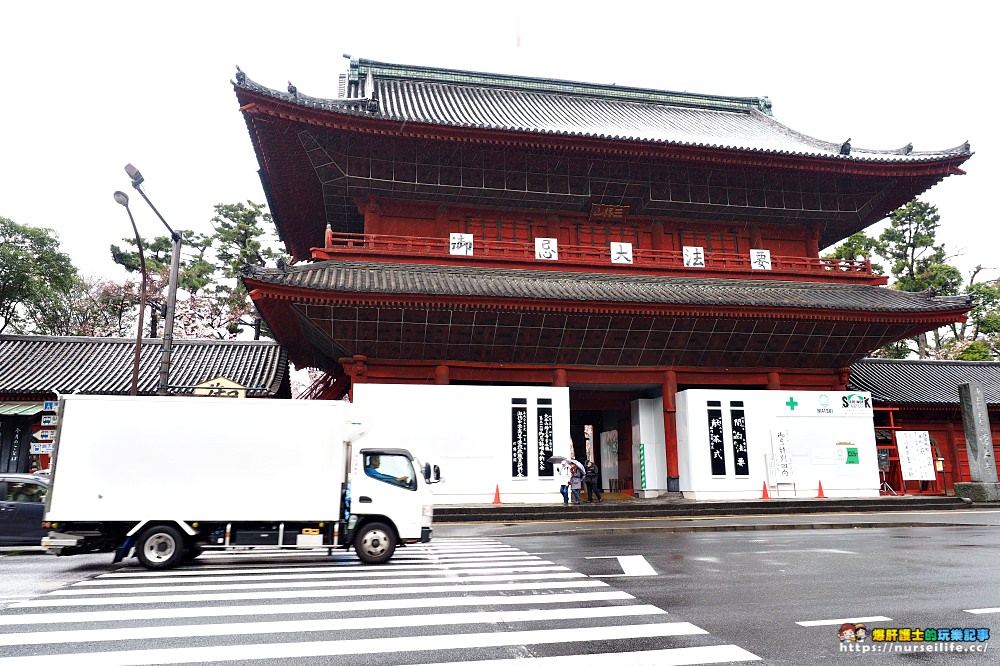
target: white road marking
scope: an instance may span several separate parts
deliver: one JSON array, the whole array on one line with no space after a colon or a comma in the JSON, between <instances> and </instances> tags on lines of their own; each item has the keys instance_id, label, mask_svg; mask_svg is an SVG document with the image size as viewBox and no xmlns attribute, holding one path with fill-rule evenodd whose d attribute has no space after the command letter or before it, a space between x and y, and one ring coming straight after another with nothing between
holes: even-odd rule
<instances>
[{"instance_id":1,"label":"white road marking","mask_svg":"<svg viewBox=\"0 0 1000 666\"><path fill-rule=\"evenodd\" d=\"M456 592L508 591L517 590L542 590L597 587L606 587L607 583L590 579L571 581L552 581L528 583L464 584L400 587L327 590L291 590L227 593L159 595L132 597L97 597L78 599L55 599L49 596L13 604L10 608L121 605L249 600L275 599L377 596Z\"/></svg>"},{"instance_id":2,"label":"white road marking","mask_svg":"<svg viewBox=\"0 0 1000 666\"><path fill-rule=\"evenodd\" d=\"M994 607L990 608L986 608L970 609L963 611L972 614L985 614L1000 613L1000 607Z\"/></svg>"},{"instance_id":3,"label":"white road marking","mask_svg":"<svg viewBox=\"0 0 1000 666\"><path fill-rule=\"evenodd\" d=\"M83 660L108 666L145 666L149 664L174 664L200 662L303 658L308 657L362 655L424 651L462 650L501 646L585 642L654 638L708 633L690 623L658 623L626 625L442 635L388 637L346 640L276 643L159 649L131 650L0 658L0 665L9 666L36 664L79 664Z\"/></svg>"},{"instance_id":4,"label":"white road marking","mask_svg":"<svg viewBox=\"0 0 1000 666\"><path fill-rule=\"evenodd\" d=\"M77 596L97 594L138 594L188 592L203 590L260 590L267 589L324 588L358 586L413 584L453 583L457 581L455 576L445 576L433 577L427 576L417 581L398 578L378 579L363 579L293 581L269 583L261 582L222 584L188 584L154 585L142 587L121 587L106 589L69 588L51 592L48 596ZM474 575L463 576L459 580L472 583L497 581L584 578L584 573L570 572L564 567L543 567L543 569L559 569L561 572L545 573Z\"/></svg>"},{"instance_id":5,"label":"white road marking","mask_svg":"<svg viewBox=\"0 0 1000 666\"><path fill-rule=\"evenodd\" d=\"M704 664L729 663L743 661L759 661L763 659L735 645L717 645L656 650L541 657L535 657L528 660L517 658L478 661L440 662L421 666L523 666L527 663L533 666L606 666L610 663L626 664L630 666L693 666Z\"/></svg>"},{"instance_id":6,"label":"white road marking","mask_svg":"<svg viewBox=\"0 0 1000 666\"><path fill-rule=\"evenodd\" d=\"M414 570L377 568L333 571L328 573L301 573L271 574L256 572L245 575L205 575L195 579L188 578L182 579L175 578L151 580L147 578L131 579L107 579L101 578L83 581L73 584L72 588L139 585L154 583L184 583L188 582L207 583L253 581L281 581L353 578L363 578L367 579L398 576L398 577L427 576L430 572L452 575L515 573L554 571L568 571L567 567L541 562L514 566L489 566L493 563L477 563L469 568L446 569L421 567Z\"/></svg>"},{"instance_id":7,"label":"white road marking","mask_svg":"<svg viewBox=\"0 0 1000 666\"><path fill-rule=\"evenodd\" d=\"M780 550L750 551L754 554L762 555L767 554L777 554L782 555L790 553L821 553L834 554L857 555L857 552L837 549L782 549ZM737 555L740 553L732 553L731 554Z\"/></svg>"},{"instance_id":8,"label":"white road marking","mask_svg":"<svg viewBox=\"0 0 1000 666\"><path fill-rule=\"evenodd\" d=\"M588 557L585 559L617 559L623 572L622 574L595 575L594 577L602 578L613 577L648 576L654 576L659 575L642 555L634 556L602 556Z\"/></svg>"},{"instance_id":9,"label":"white road marking","mask_svg":"<svg viewBox=\"0 0 1000 666\"><path fill-rule=\"evenodd\" d=\"M130 570L111 572L99 575L96 579L162 578L195 577L217 575L260 575L274 573L299 573L333 571L372 571L372 566L357 562L329 565L308 565L269 567L254 567L226 568L215 565L162 571ZM430 560L422 561L398 562L395 557L391 563L379 565L378 570L423 570L453 566L472 567L486 567L507 564L524 564L534 562L549 564L553 563L535 556L519 555L504 555L494 557L485 562L478 558L448 560L444 562Z\"/></svg>"},{"instance_id":10,"label":"white road marking","mask_svg":"<svg viewBox=\"0 0 1000 666\"><path fill-rule=\"evenodd\" d=\"M313 620L295 620L178 625L85 630L72 630L0 634L0 645L37 645L100 641L113 641L169 638L272 634L381 629L387 628L530 622L667 614L652 604L628 606L615 606L514 611L510 610L368 617ZM671 624L684 625L697 629L692 625L677 622Z\"/></svg>"},{"instance_id":11,"label":"white road marking","mask_svg":"<svg viewBox=\"0 0 1000 666\"><path fill-rule=\"evenodd\" d=\"M402 609L480 606L507 606L620 601L634 600L633 596L622 591L608 590L599 592L576 592L511 596L428 597L400 599L380 599L356 601L235 606L230 605L155 609L133 609L122 611L71 611L17 615L0 615L0 626L17 626L49 624L111 622L208 617L223 617L335 613L358 611L376 612Z\"/></svg>"},{"instance_id":12,"label":"white road marking","mask_svg":"<svg viewBox=\"0 0 1000 666\"><path fill-rule=\"evenodd\" d=\"M847 623L856 623L883 622L892 621L892 618L881 616L871 616L869 617L860 617L806 621L802 621L796 622L796 624L805 627L822 626L835 625Z\"/></svg>"}]
</instances>

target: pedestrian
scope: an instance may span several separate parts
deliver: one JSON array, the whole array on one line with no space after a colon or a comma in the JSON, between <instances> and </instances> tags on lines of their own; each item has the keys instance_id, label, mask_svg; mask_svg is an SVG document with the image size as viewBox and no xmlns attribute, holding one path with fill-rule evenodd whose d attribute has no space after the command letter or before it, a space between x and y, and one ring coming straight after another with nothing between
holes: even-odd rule
<instances>
[{"instance_id":1,"label":"pedestrian","mask_svg":"<svg viewBox=\"0 0 1000 666\"><path fill-rule=\"evenodd\" d=\"M569 486L572 494L573 503L579 505L581 502L581 491L583 480L583 474L578 466L574 464L572 468Z\"/></svg>"},{"instance_id":2,"label":"pedestrian","mask_svg":"<svg viewBox=\"0 0 1000 666\"><path fill-rule=\"evenodd\" d=\"M559 491L562 496L564 505L568 505L569 501L569 487L570 475L567 462L563 461L554 468L554 473L560 485L559 487Z\"/></svg>"},{"instance_id":3,"label":"pedestrian","mask_svg":"<svg viewBox=\"0 0 1000 666\"><path fill-rule=\"evenodd\" d=\"M588 503L593 503L592 496L596 496L598 503L603 502L602 498L599 479L599 470L594 461L591 460L587 462L585 478L587 489Z\"/></svg>"}]
</instances>

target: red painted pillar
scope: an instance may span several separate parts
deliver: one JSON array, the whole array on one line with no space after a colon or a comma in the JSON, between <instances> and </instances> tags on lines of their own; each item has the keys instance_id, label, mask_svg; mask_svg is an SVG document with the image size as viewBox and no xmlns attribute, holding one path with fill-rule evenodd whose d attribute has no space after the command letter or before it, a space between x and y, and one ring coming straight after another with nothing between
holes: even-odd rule
<instances>
[{"instance_id":1,"label":"red painted pillar","mask_svg":"<svg viewBox=\"0 0 1000 666\"><path fill-rule=\"evenodd\" d=\"M449 366L445 365L439 365L435 367L434 376L434 385L446 385L450 384L450 373Z\"/></svg>"},{"instance_id":2,"label":"red painted pillar","mask_svg":"<svg viewBox=\"0 0 1000 666\"><path fill-rule=\"evenodd\" d=\"M355 355L355 356L338 359L346 374L350 377L351 383L349 397L352 403L354 399L353 390L354 386L359 383L366 383L368 379L367 374L367 357L363 355Z\"/></svg>"},{"instance_id":3,"label":"red painted pillar","mask_svg":"<svg viewBox=\"0 0 1000 666\"><path fill-rule=\"evenodd\" d=\"M667 470L667 490L674 492L679 491L679 473L678 450L676 419L676 399L677 385L676 372L668 369L665 373L665 380L663 384L663 415Z\"/></svg>"},{"instance_id":4,"label":"red painted pillar","mask_svg":"<svg viewBox=\"0 0 1000 666\"><path fill-rule=\"evenodd\" d=\"M780 373L772 371L768 373L767 380L767 390L780 390L781 388Z\"/></svg>"},{"instance_id":5,"label":"red painted pillar","mask_svg":"<svg viewBox=\"0 0 1000 666\"><path fill-rule=\"evenodd\" d=\"M568 387L568 380L566 371L563 369L556 369L553 371L552 382L552 387Z\"/></svg>"}]
</instances>

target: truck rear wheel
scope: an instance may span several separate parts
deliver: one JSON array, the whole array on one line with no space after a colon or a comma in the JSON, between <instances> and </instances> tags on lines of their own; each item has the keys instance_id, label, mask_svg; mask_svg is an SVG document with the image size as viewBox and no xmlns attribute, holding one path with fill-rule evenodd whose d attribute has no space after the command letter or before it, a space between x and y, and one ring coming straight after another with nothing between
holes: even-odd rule
<instances>
[{"instance_id":1,"label":"truck rear wheel","mask_svg":"<svg viewBox=\"0 0 1000 666\"><path fill-rule=\"evenodd\" d=\"M355 536L354 543L355 550L359 558L367 564L380 564L389 560L394 553L397 537L393 529L384 523L373 522L367 524L360 528Z\"/></svg>"},{"instance_id":2,"label":"truck rear wheel","mask_svg":"<svg viewBox=\"0 0 1000 666\"><path fill-rule=\"evenodd\" d=\"M182 561L185 552L183 535L175 528L168 525L162 525L149 528L140 534L136 548L136 555L142 565L146 568L152 570L170 569Z\"/></svg>"}]
</instances>

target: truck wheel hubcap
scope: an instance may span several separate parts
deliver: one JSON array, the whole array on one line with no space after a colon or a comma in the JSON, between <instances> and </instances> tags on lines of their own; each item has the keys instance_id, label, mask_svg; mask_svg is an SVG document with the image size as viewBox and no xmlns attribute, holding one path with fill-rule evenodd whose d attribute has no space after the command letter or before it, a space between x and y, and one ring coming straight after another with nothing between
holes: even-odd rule
<instances>
[{"instance_id":1,"label":"truck wheel hubcap","mask_svg":"<svg viewBox=\"0 0 1000 666\"><path fill-rule=\"evenodd\" d=\"M154 536L147 540L144 549L148 559L155 561L162 561L170 558L173 554L176 545L174 541L170 536L161 534Z\"/></svg>"},{"instance_id":2,"label":"truck wheel hubcap","mask_svg":"<svg viewBox=\"0 0 1000 666\"><path fill-rule=\"evenodd\" d=\"M371 555L379 555L385 551L385 544L387 541L387 536L380 531L373 531L365 534L363 541L363 545L365 552Z\"/></svg>"}]
</instances>

